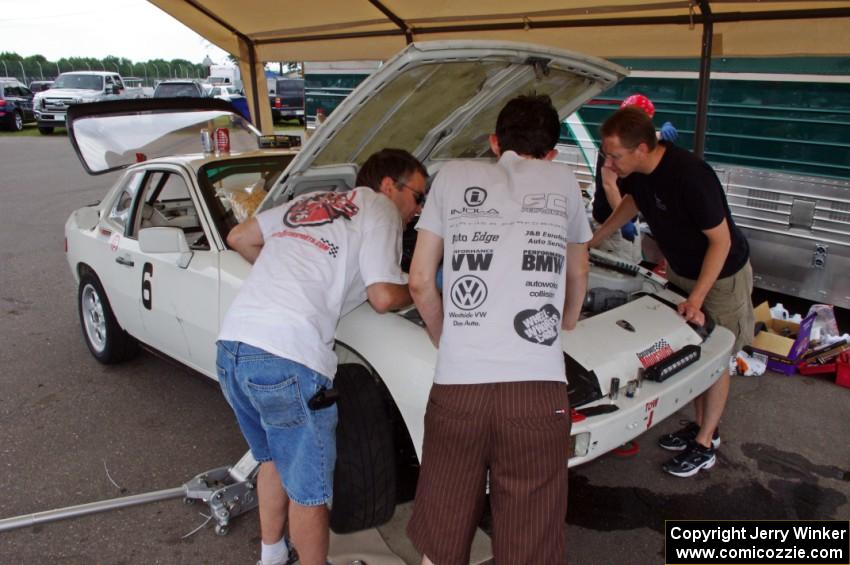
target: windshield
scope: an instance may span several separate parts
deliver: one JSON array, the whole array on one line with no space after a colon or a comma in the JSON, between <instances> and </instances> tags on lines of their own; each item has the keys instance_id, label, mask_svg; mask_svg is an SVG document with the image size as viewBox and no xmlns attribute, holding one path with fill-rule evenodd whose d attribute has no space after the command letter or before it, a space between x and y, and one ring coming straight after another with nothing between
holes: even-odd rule
<instances>
[{"instance_id":1,"label":"windshield","mask_svg":"<svg viewBox=\"0 0 850 565\"><path fill-rule=\"evenodd\" d=\"M217 129L226 130L229 137L230 152L234 154L256 150L258 131L243 117L224 110L191 110L187 109L171 110L150 109L150 103L142 101L124 101L122 106L131 107L137 106L141 109L110 115L106 114L83 116L72 120L72 137L81 158L89 171L95 174L127 166L134 163L159 157L202 153L204 149L200 132L205 129L212 138ZM109 103L99 103L105 107Z\"/></svg>"},{"instance_id":2,"label":"windshield","mask_svg":"<svg viewBox=\"0 0 850 565\"><path fill-rule=\"evenodd\" d=\"M251 217L264 198L277 182L282 173L293 158L294 154L283 154L264 157L215 161L206 164L198 171L198 183L213 220L224 240L232 228Z\"/></svg>"},{"instance_id":3,"label":"windshield","mask_svg":"<svg viewBox=\"0 0 850 565\"><path fill-rule=\"evenodd\" d=\"M278 95L297 96L303 95L304 89L304 84L303 80L279 80L277 83L277 91Z\"/></svg>"},{"instance_id":4,"label":"windshield","mask_svg":"<svg viewBox=\"0 0 850 565\"><path fill-rule=\"evenodd\" d=\"M60 75L55 82L52 88L61 89L59 88L72 89L97 90L103 90L103 79L100 75L70 74L68 75Z\"/></svg>"}]
</instances>

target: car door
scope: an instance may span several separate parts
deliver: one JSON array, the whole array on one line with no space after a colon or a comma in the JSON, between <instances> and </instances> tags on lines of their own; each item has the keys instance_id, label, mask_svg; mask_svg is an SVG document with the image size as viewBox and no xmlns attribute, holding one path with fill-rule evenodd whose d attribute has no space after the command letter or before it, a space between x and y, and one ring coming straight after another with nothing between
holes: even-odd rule
<instances>
[{"instance_id":1,"label":"car door","mask_svg":"<svg viewBox=\"0 0 850 565\"><path fill-rule=\"evenodd\" d=\"M192 253L188 266L181 266L178 253L146 253L140 250L133 258L140 315L146 342L170 356L207 374L215 371L209 360L215 360L215 341L218 329L218 250L210 246L211 238L199 209L192 177L184 167L163 164L149 169L144 184L137 197L131 239L137 240L140 230L153 227L179 228L184 233Z\"/></svg>"},{"instance_id":2,"label":"car door","mask_svg":"<svg viewBox=\"0 0 850 565\"><path fill-rule=\"evenodd\" d=\"M140 311L139 284L141 269L139 246L132 229L134 202L147 174L146 169L137 169L128 173L120 182L121 186L116 192L108 212L97 228L108 246L108 252L97 255L91 259L92 266L103 286L112 309L120 326L131 335L145 341Z\"/></svg>"},{"instance_id":3,"label":"car door","mask_svg":"<svg viewBox=\"0 0 850 565\"><path fill-rule=\"evenodd\" d=\"M33 111L33 94L29 89L23 86L14 86L7 90L7 91L15 101L15 105L20 109L24 121L27 122L34 120Z\"/></svg>"}]
</instances>

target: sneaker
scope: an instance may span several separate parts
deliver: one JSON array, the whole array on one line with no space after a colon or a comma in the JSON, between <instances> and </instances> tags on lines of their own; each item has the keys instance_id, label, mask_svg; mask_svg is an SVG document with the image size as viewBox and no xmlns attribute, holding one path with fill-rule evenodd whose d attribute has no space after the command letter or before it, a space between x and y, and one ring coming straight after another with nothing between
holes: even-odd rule
<instances>
[{"instance_id":1,"label":"sneaker","mask_svg":"<svg viewBox=\"0 0 850 565\"><path fill-rule=\"evenodd\" d=\"M658 445L664 449L672 451L682 451L686 449L691 442L695 441L700 428L696 423L683 420L680 423L685 425L681 429L675 432L664 435L659 438ZM719 427L715 429L711 442L713 450L718 448L721 442L719 435Z\"/></svg>"},{"instance_id":2,"label":"sneaker","mask_svg":"<svg viewBox=\"0 0 850 565\"><path fill-rule=\"evenodd\" d=\"M695 442L691 442L683 453L675 456L669 461L662 465L663 470L670 474L680 477L689 477L694 475L703 469L710 469L716 462L716 457L714 448L707 448Z\"/></svg>"}]
</instances>

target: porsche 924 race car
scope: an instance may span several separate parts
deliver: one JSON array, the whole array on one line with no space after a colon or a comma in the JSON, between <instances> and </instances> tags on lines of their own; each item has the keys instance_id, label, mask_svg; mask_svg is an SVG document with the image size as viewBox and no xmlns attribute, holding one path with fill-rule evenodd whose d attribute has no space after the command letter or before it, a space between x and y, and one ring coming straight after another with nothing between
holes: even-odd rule
<instances>
[{"instance_id":1,"label":"porsche 924 race car","mask_svg":"<svg viewBox=\"0 0 850 565\"><path fill-rule=\"evenodd\" d=\"M251 266L226 245L226 234L251 211L245 200L260 201L260 211L313 191L345 191L353 188L358 166L375 150L385 147L407 148L427 166L432 179L448 159L490 159L487 137L504 102L517 95L532 92L549 94L563 118L626 74L622 68L598 59L531 45L467 41L412 44L382 67L345 100L300 151L257 148L257 131L220 100L195 100L188 102L147 100L81 105L70 109L71 140L85 168L93 174L120 169L126 170L101 203L74 211L66 224L67 260L79 287L78 300L83 337L92 354L102 363L116 363L132 357L140 344L163 353L215 380L215 340L221 320ZM683 298L652 272L596 253L589 277L589 309L574 331L562 335L573 415L573 448L563 456L570 466L587 462L629 441L677 411L715 382L727 365L734 338L725 328L691 328L674 309ZM396 470L415 465L421 455L423 418L437 356L415 308L380 315L366 302L340 320L336 338L340 421L332 525L339 532L368 528L390 519L396 503ZM229 131L229 153L203 152L202 130L215 133L221 127ZM416 233L408 229L403 255L410 257Z\"/></svg>"}]
</instances>

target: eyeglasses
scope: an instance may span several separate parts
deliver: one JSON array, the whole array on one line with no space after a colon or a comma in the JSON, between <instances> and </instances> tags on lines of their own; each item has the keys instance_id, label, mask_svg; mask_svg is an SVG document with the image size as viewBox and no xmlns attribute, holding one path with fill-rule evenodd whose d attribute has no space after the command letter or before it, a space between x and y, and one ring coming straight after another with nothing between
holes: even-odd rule
<instances>
[{"instance_id":1,"label":"eyeglasses","mask_svg":"<svg viewBox=\"0 0 850 565\"><path fill-rule=\"evenodd\" d=\"M614 163L618 162L620 159L624 157L626 153L633 153L637 148L631 149L625 149L625 153L615 154L611 153L607 153L600 150L600 152L604 160L610 160Z\"/></svg>"},{"instance_id":2,"label":"eyeglasses","mask_svg":"<svg viewBox=\"0 0 850 565\"><path fill-rule=\"evenodd\" d=\"M420 206L423 204L427 196L427 192L420 192L416 190L411 186L405 182L399 180L395 180L397 185L402 188L406 188L414 193L415 203Z\"/></svg>"}]
</instances>

